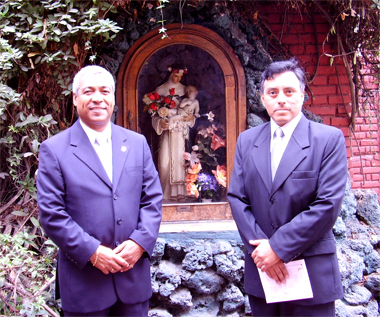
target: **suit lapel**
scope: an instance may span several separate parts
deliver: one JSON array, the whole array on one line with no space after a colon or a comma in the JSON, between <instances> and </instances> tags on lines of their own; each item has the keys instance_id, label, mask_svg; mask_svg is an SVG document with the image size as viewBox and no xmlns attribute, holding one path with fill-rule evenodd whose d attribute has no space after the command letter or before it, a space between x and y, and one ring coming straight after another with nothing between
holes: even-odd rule
<instances>
[{"instance_id":1,"label":"suit lapel","mask_svg":"<svg viewBox=\"0 0 380 317\"><path fill-rule=\"evenodd\" d=\"M275 177L272 183L271 194L273 195L285 181L294 170L307 156L308 151L306 149L310 147L309 134L309 120L303 116L295 129L284 153L279 164Z\"/></svg>"},{"instance_id":2,"label":"suit lapel","mask_svg":"<svg viewBox=\"0 0 380 317\"><path fill-rule=\"evenodd\" d=\"M73 152L76 157L77 157L93 171L106 185L112 188L112 184L94 148L80 124L79 120L71 127L71 145L77 148Z\"/></svg>"},{"instance_id":3,"label":"suit lapel","mask_svg":"<svg viewBox=\"0 0 380 317\"><path fill-rule=\"evenodd\" d=\"M115 191L119 182L121 175L123 171L124 165L130 149L127 143L127 137L112 123L112 148L113 154L112 158L113 162L113 182L114 186L113 187L114 191Z\"/></svg>"},{"instance_id":4,"label":"suit lapel","mask_svg":"<svg viewBox=\"0 0 380 317\"><path fill-rule=\"evenodd\" d=\"M255 143L253 148L252 155L253 161L261 178L267 189L269 194L271 189L271 179L270 156L270 124L263 128L263 129Z\"/></svg>"}]
</instances>

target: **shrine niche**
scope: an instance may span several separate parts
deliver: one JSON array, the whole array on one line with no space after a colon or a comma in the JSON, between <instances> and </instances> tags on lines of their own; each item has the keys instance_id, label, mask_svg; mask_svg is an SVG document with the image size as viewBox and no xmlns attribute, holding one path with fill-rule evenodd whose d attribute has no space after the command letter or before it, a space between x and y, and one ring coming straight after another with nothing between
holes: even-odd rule
<instances>
[{"instance_id":1,"label":"shrine niche","mask_svg":"<svg viewBox=\"0 0 380 317\"><path fill-rule=\"evenodd\" d=\"M243 70L238 59L230 47L220 36L208 29L195 25L175 25L168 25L167 33L170 39L162 40L157 31L153 31L138 40L127 53L120 68L117 83L117 124L136 131L143 134L149 143L164 191L163 221L232 219L226 196L228 184L232 171L235 147L238 134L245 129L245 79Z\"/></svg>"}]
</instances>

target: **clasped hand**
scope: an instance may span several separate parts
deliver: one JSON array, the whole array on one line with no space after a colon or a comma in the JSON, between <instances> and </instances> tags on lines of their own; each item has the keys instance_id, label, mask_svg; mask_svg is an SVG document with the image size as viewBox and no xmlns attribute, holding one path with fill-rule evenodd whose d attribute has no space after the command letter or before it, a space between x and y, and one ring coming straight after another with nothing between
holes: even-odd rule
<instances>
[{"instance_id":1,"label":"clasped hand","mask_svg":"<svg viewBox=\"0 0 380 317\"><path fill-rule=\"evenodd\" d=\"M97 250L98 254L97 260L94 266L103 272L104 274L120 272L124 272L132 269L135 264L140 258L145 250L141 246L132 240L126 240L121 244L113 250L110 248L100 245ZM94 263L96 259L96 251L90 258L91 263Z\"/></svg>"},{"instance_id":2,"label":"clasped hand","mask_svg":"<svg viewBox=\"0 0 380 317\"><path fill-rule=\"evenodd\" d=\"M259 269L263 272L267 273L268 276L273 279L279 284L286 283L286 279L290 276L289 275L286 268L283 262L273 250L270 245L268 239L264 239L260 240L251 240L248 242L252 245L256 246L256 249L252 252L251 256L254 262Z\"/></svg>"}]
</instances>

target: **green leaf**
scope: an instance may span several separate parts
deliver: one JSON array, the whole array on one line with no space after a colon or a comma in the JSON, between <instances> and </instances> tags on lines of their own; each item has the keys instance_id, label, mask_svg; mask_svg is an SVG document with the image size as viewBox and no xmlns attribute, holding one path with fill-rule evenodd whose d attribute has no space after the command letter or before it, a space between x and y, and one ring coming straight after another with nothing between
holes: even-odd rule
<instances>
[{"instance_id":1,"label":"green leaf","mask_svg":"<svg viewBox=\"0 0 380 317\"><path fill-rule=\"evenodd\" d=\"M22 216L23 217L28 215L28 214L22 211L14 211L10 214L12 214L16 216Z\"/></svg>"},{"instance_id":2,"label":"green leaf","mask_svg":"<svg viewBox=\"0 0 380 317\"><path fill-rule=\"evenodd\" d=\"M30 219L34 226L38 228L40 227L40 223L39 222L35 217L31 217Z\"/></svg>"}]
</instances>

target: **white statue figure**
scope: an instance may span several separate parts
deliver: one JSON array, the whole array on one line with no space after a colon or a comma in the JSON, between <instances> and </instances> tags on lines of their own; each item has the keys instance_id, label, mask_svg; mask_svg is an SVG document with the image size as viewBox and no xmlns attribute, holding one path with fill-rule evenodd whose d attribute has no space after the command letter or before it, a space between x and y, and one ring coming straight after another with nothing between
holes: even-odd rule
<instances>
[{"instance_id":1,"label":"white statue figure","mask_svg":"<svg viewBox=\"0 0 380 317\"><path fill-rule=\"evenodd\" d=\"M168 119L169 117L169 130L173 130L177 128L181 129L183 131L183 135L185 139L189 139L189 127L192 127L191 122L187 121L184 122L182 118L193 114L196 118L200 117L199 112L199 103L197 99L198 91L196 87L190 85L185 88L185 95L186 97L182 100L177 109L170 109Z\"/></svg>"},{"instance_id":2,"label":"white statue figure","mask_svg":"<svg viewBox=\"0 0 380 317\"><path fill-rule=\"evenodd\" d=\"M164 194L164 199L169 200L167 199L182 201L186 198L185 178L186 174L183 155L185 151L185 145L184 130L194 126L195 122L195 115L191 113L178 117L170 123L170 116L178 116L178 111L179 99L172 97L176 104L175 108L171 109L167 118L162 118L156 114L152 118L152 125L157 134L161 136L158 157L158 168L162 187ZM174 88L174 95L185 96L185 86L180 83L183 75L188 72L186 68L178 65L174 65L168 68L170 75L167 81L162 85L156 88L156 92L161 96L169 96L170 90Z\"/></svg>"}]
</instances>

